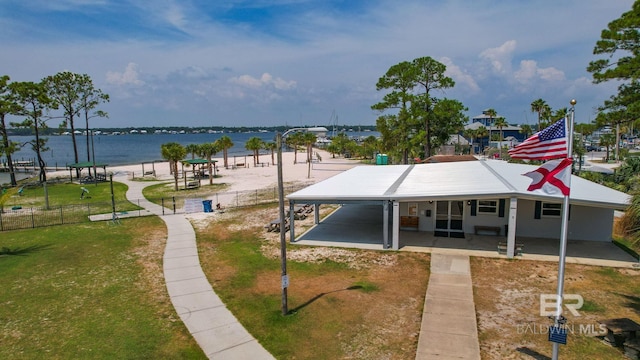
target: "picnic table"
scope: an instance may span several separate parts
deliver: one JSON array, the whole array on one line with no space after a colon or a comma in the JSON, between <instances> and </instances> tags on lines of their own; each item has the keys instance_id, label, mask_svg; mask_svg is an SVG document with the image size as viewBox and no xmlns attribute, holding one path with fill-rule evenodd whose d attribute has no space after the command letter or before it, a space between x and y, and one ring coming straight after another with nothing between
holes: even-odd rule
<instances>
[{"instance_id":1,"label":"picnic table","mask_svg":"<svg viewBox=\"0 0 640 360\"><path fill-rule=\"evenodd\" d=\"M281 219L274 219L267 225L264 227L266 228L268 232L280 232ZM289 226L288 221L285 220L285 231L288 230Z\"/></svg>"}]
</instances>

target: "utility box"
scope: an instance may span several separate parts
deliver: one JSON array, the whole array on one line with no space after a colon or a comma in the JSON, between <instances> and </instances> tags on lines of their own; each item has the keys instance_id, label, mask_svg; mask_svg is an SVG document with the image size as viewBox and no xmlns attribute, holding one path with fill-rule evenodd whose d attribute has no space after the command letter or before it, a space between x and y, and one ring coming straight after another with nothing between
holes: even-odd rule
<instances>
[{"instance_id":1,"label":"utility box","mask_svg":"<svg viewBox=\"0 0 640 360\"><path fill-rule=\"evenodd\" d=\"M377 154L376 159L376 165L387 165L388 163L388 158L387 154Z\"/></svg>"}]
</instances>

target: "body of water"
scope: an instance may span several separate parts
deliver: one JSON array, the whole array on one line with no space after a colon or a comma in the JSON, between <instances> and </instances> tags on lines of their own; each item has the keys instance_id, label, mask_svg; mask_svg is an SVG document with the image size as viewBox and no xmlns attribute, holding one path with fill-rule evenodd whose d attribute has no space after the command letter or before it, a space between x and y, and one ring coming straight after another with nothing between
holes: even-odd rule
<instances>
[{"instance_id":1,"label":"body of water","mask_svg":"<svg viewBox=\"0 0 640 360\"><path fill-rule=\"evenodd\" d=\"M95 152L95 162L104 163L110 166L137 164L144 162L163 161L161 154L161 145L170 142L176 142L183 145L194 144L201 144L215 141L224 135L230 136L234 145L228 152L229 157L252 155L245 147L246 141L252 137L258 137L265 141L275 141L276 132L254 132L252 133L221 133L177 134L136 134L114 135L93 135L93 149L91 149L91 138L89 138L89 153ZM48 167L58 167L63 168L68 164L75 163L72 138L69 134L59 136L48 136L47 146L49 150L41 154ZM26 145L12 156L14 161L27 161L34 160L36 156L30 145ZM89 161L87 155L86 135L76 135L78 150L79 162ZM377 132L356 132L346 132L350 137L373 136L380 136ZM34 138L30 136L11 136L10 140L23 144ZM9 178L8 174L0 172L0 184L7 182ZM222 151L214 156L222 158ZM7 159L2 157L0 162L5 163Z\"/></svg>"}]
</instances>

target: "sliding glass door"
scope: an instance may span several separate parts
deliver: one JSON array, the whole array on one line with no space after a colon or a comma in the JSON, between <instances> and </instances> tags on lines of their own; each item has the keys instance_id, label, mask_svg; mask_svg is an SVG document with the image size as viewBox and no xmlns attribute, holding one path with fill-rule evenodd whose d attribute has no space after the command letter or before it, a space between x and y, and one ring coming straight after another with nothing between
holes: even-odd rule
<instances>
[{"instance_id":1,"label":"sliding glass door","mask_svg":"<svg viewBox=\"0 0 640 360\"><path fill-rule=\"evenodd\" d=\"M436 201L436 207L435 222L436 220L434 235L436 236L447 237L464 238L463 223L464 201Z\"/></svg>"}]
</instances>

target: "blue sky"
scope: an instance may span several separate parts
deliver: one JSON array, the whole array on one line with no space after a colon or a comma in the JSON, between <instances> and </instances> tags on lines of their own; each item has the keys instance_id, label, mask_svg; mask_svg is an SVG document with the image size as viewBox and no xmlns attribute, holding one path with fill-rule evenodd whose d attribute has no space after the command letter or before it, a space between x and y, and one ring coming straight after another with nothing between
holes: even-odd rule
<instances>
[{"instance_id":1,"label":"blue sky","mask_svg":"<svg viewBox=\"0 0 640 360\"><path fill-rule=\"evenodd\" d=\"M156 0L0 0L0 74L9 75L13 81L36 81L64 70L91 75L95 85L111 96L111 102L102 106L110 118L93 121L96 127L191 126L253 126L329 124L334 110L340 125L374 125L378 114L369 108L385 94L375 90L376 81L394 64L427 55L445 64L457 86L435 96L457 99L467 106L469 118L491 107L513 124L537 123L536 115L530 112L530 102L541 97L554 109L569 106L570 99L577 98L576 121L589 122L595 117L593 109L616 92L616 84L593 84L585 68L594 57L592 51L602 29L632 7L632 0L447 1L415 0Z\"/></svg>"}]
</instances>

